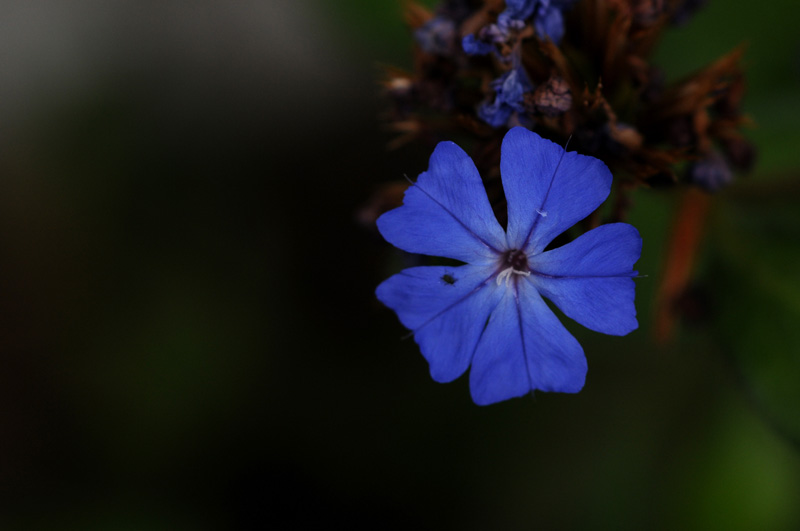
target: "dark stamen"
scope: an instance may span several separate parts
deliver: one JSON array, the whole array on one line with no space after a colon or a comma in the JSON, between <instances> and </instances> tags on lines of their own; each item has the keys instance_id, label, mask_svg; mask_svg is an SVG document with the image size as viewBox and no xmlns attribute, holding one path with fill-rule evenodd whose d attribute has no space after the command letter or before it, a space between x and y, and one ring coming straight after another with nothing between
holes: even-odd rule
<instances>
[{"instance_id":1,"label":"dark stamen","mask_svg":"<svg viewBox=\"0 0 800 531\"><path fill-rule=\"evenodd\" d=\"M523 251L514 249L506 252L505 257L506 262L511 266L514 270L522 272L529 272L529 268L527 256Z\"/></svg>"}]
</instances>

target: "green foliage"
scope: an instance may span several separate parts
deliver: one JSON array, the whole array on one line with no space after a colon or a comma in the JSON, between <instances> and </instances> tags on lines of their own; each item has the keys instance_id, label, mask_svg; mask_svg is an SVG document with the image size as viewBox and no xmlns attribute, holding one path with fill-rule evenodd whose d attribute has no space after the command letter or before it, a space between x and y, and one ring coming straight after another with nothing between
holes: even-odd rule
<instances>
[{"instance_id":1,"label":"green foliage","mask_svg":"<svg viewBox=\"0 0 800 531\"><path fill-rule=\"evenodd\" d=\"M765 184L753 184L740 187L725 197L716 214L710 240L712 247L708 273L715 298L717 332L722 347L740 373L743 387L768 422L800 448L800 321L800 209L800 174L795 174L780 183L771 179Z\"/></svg>"}]
</instances>

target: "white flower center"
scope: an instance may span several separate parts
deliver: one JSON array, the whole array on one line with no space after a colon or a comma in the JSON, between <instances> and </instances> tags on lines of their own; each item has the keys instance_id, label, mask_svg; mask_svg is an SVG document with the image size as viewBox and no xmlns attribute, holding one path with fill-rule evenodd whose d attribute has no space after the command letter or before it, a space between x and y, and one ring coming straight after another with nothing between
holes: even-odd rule
<instances>
[{"instance_id":1,"label":"white flower center","mask_svg":"<svg viewBox=\"0 0 800 531\"><path fill-rule=\"evenodd\" d=\"M506 286L510 286L510 281L513 277L513 275L530 276L530 271L519 271L512 268L514 267L508 267L499 274L496 279L498 285L505 281Z\"/></svg>"}]
</instances>

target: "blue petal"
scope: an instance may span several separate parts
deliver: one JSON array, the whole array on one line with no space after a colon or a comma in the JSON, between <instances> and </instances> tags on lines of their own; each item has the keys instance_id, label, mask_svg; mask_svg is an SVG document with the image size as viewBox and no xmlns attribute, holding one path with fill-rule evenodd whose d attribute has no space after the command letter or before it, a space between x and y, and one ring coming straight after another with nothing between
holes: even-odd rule
<instances>
[{"instance_id":1,"label":"blue petal","mask_svg":"<svg viewBox=\"0 0 800 531\"><path fill-rule=\"evenodd\" d=\"M556 44L560 43L565 31L564 26L563 14L559 8L554 6L549 6L544 9L540 9L534 22L535 29L540 38L548 38Z\"/></svg>"},{"instance_id":2,"label":"blue petal","mask_svg":"<svg viewBox=\"0 0 800 531\"><path fill-rule=\"evenodd\" d=\"M502 81L501 89L497 91L497 97L507 104L511 106L518 111L523 111L522 101L524 92L530 91L532 87L523 68L514 68L500 78Z\"/></svg>"},{"instance_id":3,"label":"blue petal","mask_svg":"<svg viewBox=\"0 0 800 531\"><path fill-rule=\"evenodd\" d=\"M377 221L378 229L387 241L408 252L447 257L470 263L483 263L495 259L505 241L505 236L492 211L480 176L473 162L464 151L452 142L441 142L437 146L430 160L428 171L421 174L416 183L406 191L403 206L383 214Z\"/></svg>"},{"instance_id":4,"label":"blue petal","mask_svg":"<svg viewBox=\"0 0 800 531\"><path fill-rule=\"evenodd\" d=\"M576 392L581 390L584 384L587 366L581 345L563 326L544 302L530 281L525 279L515 281L514 288L505 290L505 295L492 314L475 352L470 375L470 387L474 402L479 405L485 405L520 396L536 389L545 391Z\"/></svg>"},{"instance_id":5,"label":"blue petal","mask_svg":"<svg viewBox=\"0 0 800 531\"><path fill-rule=\"evenodd\" d=\"M462 39L462 49L469 55L485 55L494 51L494 46L490 44L477 39L474 35L471 34L466 36Z\"/></svg>"},{"instance_id":6,"label":"blue petal","mask_svg":"<svg viewBox=\"0 0 800 531\"><path fill-rule=\"evenodd\" d=\"M568 244L532 258L530 266L534 273L530 278L540 292L558 306L566 315L589 329L612 335L625 335L638 327L634 302L635 288L633 278L637 273L631 269L641 254L642 241L637 230L630 225L622 223L604 225L590 231Z\"/></svg>"},{"instance_id":7,"label":"blue petal","mask_svg":"<svg viewBox=\"0 0 800 531\"><path fill-rule=\"evenodd\" d=\"M499 128L505 126L514 111L514 109L503 102L498 95L492 104L485 102L479 106L477 113L478 117L494 128Z\"/></svg>"},{"instance_id":8,"label":"blue petal","mask_svg":"<svg viewBox=\"0 0 800 531\"><path fill-rule=\"evenodd\" d=\"M419 45L425 52L445 56L451 55L456 41L456 25L455 21L442 16L438 16L431 19L414 32L414 36Z\"/></svg>"},{"instance_id":9,"label":"blue petal","mask_svg":"<svg viewBox=\"0 0 800 531\"><path fill-rule=\"evenodd\" d=\"M424 357L429 361L431 377L438 382L449 382L463 374L469 365L485 324L502 293L493 279L486 283L494 269L467 265L455 268L438 266L409 268L391 277L378 286L376 293L379 300L395 311L403 324L414 332L414 336Z\"/></svg>"},{"instance_id":10,"label":"blue petal","mask_svg":"<svg viewBox=\"0 0 800 531\"><path fill-rule=\"evenodd\" d=\"M497 128L505 126L514 111L524 111L523 100L524 93L532 90L532 86L523 68L515 67L492 82L492 86L497 94L493 103L485 102L478 107L478 116L493 127Z\"/></svg>"},{"instance_id":11,"label":"blue petal","mask_svg":"<svg viewBox=\"0 0 800 531\"><path fill-rule=\"evenodd\" d=\"M506 9L499 15L504 18L522 20L529 18L534 12L538 0L506 0Z\"/></svg>"},{"instance_id":12,"label":"blue petal","mask_svg":"<svg viewBox=\"0 0 800 531\"><path fill-rule=\"evenodd\" d=\"M515 127L507 133L502 144L500 165L503 185L508 203L508 232L507 239L509 247L539 253L557 236L595 210L609 194L612 178L610 171L600 160L572 152L565 152L563 148L522 127Z\"/></svg>"}]
</instances>

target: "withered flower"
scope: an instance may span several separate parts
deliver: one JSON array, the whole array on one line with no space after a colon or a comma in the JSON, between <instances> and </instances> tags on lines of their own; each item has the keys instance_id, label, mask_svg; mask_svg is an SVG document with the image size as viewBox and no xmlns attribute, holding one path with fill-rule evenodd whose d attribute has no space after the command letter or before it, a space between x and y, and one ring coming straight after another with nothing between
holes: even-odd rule
<instances>
[{"instance_id":1,"label":"withered flower","mask_svg":"<svg viewBox=\"0 0 800 531\"><path fill-rule=\"evenodd\" d=\"M477 159L482 175L495 175L500 141L507 128L520 124L563 145L570 137L574 148L600 158L610 167L625 190L638 186L699 184L686 169L719 153L724 157L716 163L745 170L751 166L756 152L739 130L747 121L740 111L745 79L740 64L743 50L739 48L686 78L668 84L659 68L650 63L650 55L664 30L676 23L682 23L705 2L693 0L447 0L432 13L412 1L406 2L406 18L420 46L415 50L415 68L402 79L411 85L410 91L387 91L395 104L389 119L393 129L405 132L396 145L418 138L432 144L446 138L471 136L485 156ZM408 122L416 124L411 133Z\"/></svg>"}]
</instances>

